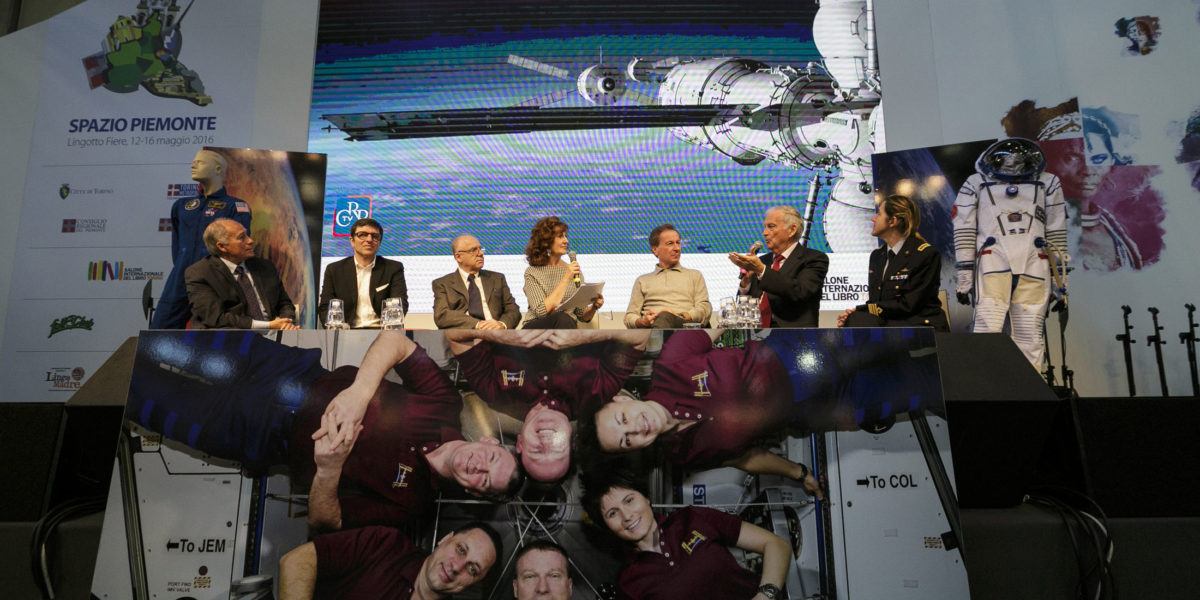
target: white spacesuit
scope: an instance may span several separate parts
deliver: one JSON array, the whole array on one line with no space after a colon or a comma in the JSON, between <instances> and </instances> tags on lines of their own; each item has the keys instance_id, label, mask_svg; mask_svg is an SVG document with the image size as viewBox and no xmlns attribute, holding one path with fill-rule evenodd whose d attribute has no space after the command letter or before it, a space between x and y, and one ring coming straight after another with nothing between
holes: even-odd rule
<instances>
[{"instance_id":1,"label":"white spacesuit","mask_svg":"<svg viewBox=\"0 0 1200 600\"><path fill-rule=\"evenodd\" d=\"M1051 292L1060 297L1065 296L1065 283L1053 283L1050 254L1058 254L1060 270L1067 258L1066 209L1060 182L1055 175L1043 172L1046 162L1044 155L1034 142L1017 137L996 142L982 154L976 163L977 173L969 177L960 189L953 208L956 267L958 276L957 293L960 302L967 303L973 289L976 301L973 332L1002 332L1007 315L1011 321L1011 334L1015 342L1037 370L1043 368L1045 349L1043 322Z\"/></svg>"}]
</instances>

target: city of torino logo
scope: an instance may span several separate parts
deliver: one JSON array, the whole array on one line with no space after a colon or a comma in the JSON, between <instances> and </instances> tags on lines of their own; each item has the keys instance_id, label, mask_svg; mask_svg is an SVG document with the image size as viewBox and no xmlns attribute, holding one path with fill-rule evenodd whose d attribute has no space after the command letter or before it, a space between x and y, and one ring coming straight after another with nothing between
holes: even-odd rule
<instances>
[{"instance_id":1,"label":"city of torino logo","mask_svg":"<svg viewBox=\"0 0 1200 600\"><path fill-rule=\"evenodd\" d=\"M50 332L48 338L60 332L73 329L82 329L91 330L95 321L80 315L70 315L54 320L50 325Z\"/></svg>"},{"instance_id":2,"label":"city of torino logo","mask_svg":"<svg viewBox=\"0 0 1200 600\"><path fill-rule=\"evenodd\" d=\"M59 190L59 194L61 199L66 199L71 191L68 183L63 183Z\"/></svg>"}]
</instances>

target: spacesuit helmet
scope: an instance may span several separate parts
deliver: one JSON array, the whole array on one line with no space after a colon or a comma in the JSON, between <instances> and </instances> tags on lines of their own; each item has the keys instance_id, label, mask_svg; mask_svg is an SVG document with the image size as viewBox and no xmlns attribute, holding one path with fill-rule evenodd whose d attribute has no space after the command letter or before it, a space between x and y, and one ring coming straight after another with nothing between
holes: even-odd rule
<instances>
[{"instance_id":1,"label":"spacesuit helmet","mask_svg":"<svg viewBox=\"0 0 1200 600\"><path fill-rule=\"evenodd\" d=\"M986 176L1006 182L1016 182L1036 179L1046 166L1046 157L1037 144L1030 140L1022 138L1007 138L993 144L981 154L976 164L977 171Z\"/></svg>"}]
</instances>

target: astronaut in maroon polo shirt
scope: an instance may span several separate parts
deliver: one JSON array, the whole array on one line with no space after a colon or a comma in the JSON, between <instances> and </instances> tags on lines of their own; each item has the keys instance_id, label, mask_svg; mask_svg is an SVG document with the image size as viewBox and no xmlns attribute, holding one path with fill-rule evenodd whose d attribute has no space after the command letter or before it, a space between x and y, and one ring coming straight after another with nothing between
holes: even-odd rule
<instances>
[{"instance_id":1,"label":"astronaut in maroon polo shirt","mask_svg":"<svg viewBox=\"0 0 1200 600\"><path fill-rule=\"evenodd\" d=\"M416 546L403 534L393 528L374 526L321 535L289 552L280 559L280 600L306 600L311 598L389 600L429 599L442 598L459 592L484 578L503 550L499 535L487 524L472 522L443 537L431 553Z\"/></svg>"},{"instance_id":2,"label":"astronaut in maroon polo shirt","mask_svg":"<svg viewBox=\"0 0 1200 600\"><path fill-rule=\"evenodd\" d=\"M760 436L780 431L792 421L794 412L793 385L777 354L763 342L751 340L742 348L717 348L712 345L721 330L696 331L686 330L671 333L654 365L650 388L643 400L619 394L592 415L582 415L579 428L582 445L597 445L603 452L624 452L644 448L659 440L667 458L674 464L697 468L733 466L751 473L777 474L801 481L808 492L822 498L819 483L807 467L751 445Z\"/></svg>"},{"instance_id":3,"label":"astronaut in maroon polo shirt","mask_svg":"<svg viewBox=\"0 0 1200 600\"><path fill-rule=\"evenodd\" d=\"M704 507L687 507L656 517L641 485L628 473L617 469L587 474L582 504L592 520L624 542L626 558L618 580L618 598L642 600L691 600L697 598L716 598L732 600L772 600L779 598L792 554L787 541L764 529L743 521L737 516ZM730 546L763 554L762 575L757 575L739 565L729 551Z\"/></svg>"},{"instance_id":4,"label":"astronaut in maroon polo shirt","mask_svg":"<svg viewBox=\"0 0 1200 600\"><path fill-rule=\"evenodd\" d=\"M460 432L461 395L425 351L401 332L383 330L368 350L360 368L342 367L314 382L308 397L296 416L291 436L292 477L303 485L311 480L308 523L318 529L343 529L368 524L409 522L425 515L445 480L453 481L473 495L501 495L520 485L521 475L514 456L490 436L475 442L464 441ZM383 381L383 373L394 365L404 385ZM337 426L336 415L357 415L357 422Z\"/></svg>"},{"instance_id":5,"label":"astronaut in maroon polo shirt","mask_svg":"<svg viewBox=\"0 0 1200 600\"><path fill-rule=\"evenodd\" d=\"M451 350L457 356L463 374L477 394L494 407L524 412L524 426L517 438L516 449L527 472L537 481L557 481L569 470L572 429L570 421L583 411L609 401L621 388L643 354L650 331L527 330L509 331L449 330L445 334Z\"/></svg>"}]
</instances>

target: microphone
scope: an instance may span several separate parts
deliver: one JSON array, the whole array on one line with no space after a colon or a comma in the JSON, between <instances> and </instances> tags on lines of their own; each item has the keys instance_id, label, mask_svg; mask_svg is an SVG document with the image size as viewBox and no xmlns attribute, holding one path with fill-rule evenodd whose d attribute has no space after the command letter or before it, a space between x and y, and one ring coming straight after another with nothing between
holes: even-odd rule
<instances>
[{"instance_id":1,"label":"microphone","mask_svg":"<svg viewBox=\"0 0 1200 600\"><path fill-rule=\"evenodd\" d=\"M756 255L758 251L762 250L763 244L761 241L755 241L749 249L748 254L752 255ZM739 279L744 279L748 273L745 269L741 269L739 273Z\"/></svg>"},{"instance_id":2,"label":"microphone","mask_svg":"<svg viewBox=\"0 0 1200 600\"><path fill-rule=\"evenodd\" d=\"M576 254L574 251L570 251L568 254L569 259L571 263L576 263ZM577 285L581 284L581 279L579 275L576 275L573 279L573 283Z\"/></svg>"}]
</instances>

